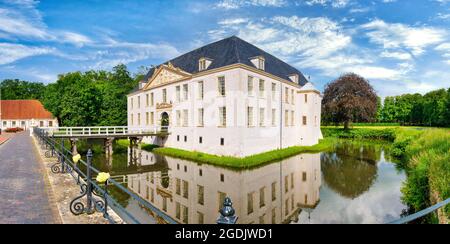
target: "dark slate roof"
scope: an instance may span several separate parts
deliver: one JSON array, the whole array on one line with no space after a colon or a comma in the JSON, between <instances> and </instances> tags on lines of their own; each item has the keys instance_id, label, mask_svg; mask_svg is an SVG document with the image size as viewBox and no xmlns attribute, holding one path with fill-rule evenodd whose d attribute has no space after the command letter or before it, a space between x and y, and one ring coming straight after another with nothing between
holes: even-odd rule
<instances>
[{"instance_id":1,"label":"dark slate roof","mask_svg":"<svg viewBox=\"0 0 450 244\"><path fill-rule=\"evenodd\" d=\"M170 62L176 67L178 67L187 72L194 74L199 72L198 65L199 58L205 58L212 59L212 63L208 68L208 70L239 63L254 67L251 59L258 56L263 56L265 60L265 71L271 74L286 80L290 80L288 75L299 74L299 83L301 86L305 85L308 81L300 71L272 55L243 40L235 36L234 36L212 43L182 55L163 64L167 64ZM153 75L155 68L152 67L144 79L147 80Z\"/></svg>"}]
</instances>

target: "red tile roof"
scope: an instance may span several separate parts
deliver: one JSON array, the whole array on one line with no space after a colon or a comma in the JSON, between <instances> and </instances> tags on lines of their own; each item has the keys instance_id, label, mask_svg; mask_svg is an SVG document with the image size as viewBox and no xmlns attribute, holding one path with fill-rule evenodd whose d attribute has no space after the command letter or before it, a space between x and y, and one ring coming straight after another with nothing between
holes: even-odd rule
<instances>
[{"instance_id":1,"label":"red tile roof","mask_svg":"<svg viewBox=\"0 0 450 244\"><path fill-rule=\"evenodd\" d=\"M50 112L45 109L40 101L36 100L1 100L1 119L9 120L24 119L22 120L37 119L53 119L54 117Z\"/></svg>"}]
</instances>

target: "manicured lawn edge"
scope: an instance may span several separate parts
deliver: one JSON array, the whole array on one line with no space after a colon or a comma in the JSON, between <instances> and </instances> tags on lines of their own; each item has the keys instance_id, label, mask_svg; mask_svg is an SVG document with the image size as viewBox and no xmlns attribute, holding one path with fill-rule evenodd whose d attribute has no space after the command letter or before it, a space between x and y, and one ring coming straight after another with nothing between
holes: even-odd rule
<instances>
[{"instance_id":1,"label":"manicured lawn edge","mask_svg":"<svg viewBox=\"0 0 450 244\"><path fill-rule=\"evenodd\" d=\"M319 144L312 146L295 146L284 149L271 151L246 157L242 158L226 156L220 156L203 153L172 148L154 148L150 151L157 154L188 160L203 164L207 164L224 167L235 169L249 169L262 166L303 153L317 153L332 150L336 139L332 138L328 138L321 140Z\"/></svg>"}]
</instances>

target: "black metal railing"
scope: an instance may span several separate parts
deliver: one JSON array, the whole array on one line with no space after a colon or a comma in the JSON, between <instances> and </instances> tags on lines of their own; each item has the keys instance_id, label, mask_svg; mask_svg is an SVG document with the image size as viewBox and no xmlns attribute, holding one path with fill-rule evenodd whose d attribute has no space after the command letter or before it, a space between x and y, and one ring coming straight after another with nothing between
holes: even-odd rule
<instances>
[{"instance_id":1,"label":"black metal railing","mask_svg":"<svg viewBox=\"0 0 450 244\"><path fill-rule=\"evenodd\" d=\"M143 206L151 210L159 217L163 219L166 223L173 224L177 224L177 221L119 183L115 180L110 178L102 185L97 182L93 176L102 173L92 166L92 151L89 149L86 161L80 159L77 163L73 162L73 157L72 152L65 147L63 138L58 141L50 135L44 130L37 128L33 130L38 139L42 149L46 150L45 157L58 157L57 162L51 166L52 173L69 173L80 187L80 195L73 199L70 204L70 211L75 215L79 215L85 213L90 214L96 211L103 213L103 217L107 219L110 223L117 223L109 214L109 209L112 209L121 219L127 223L137 224L141 223L134 215L127 210L108 192L108 188L115 187L136 201ZM84 167L85 171L81 170L80 166ZM86 202L82 201L86 197Z\"/></svg>"},{"instance_id":2,"label":"black metal railing","mask_svg":"<svg viewBox=\"0 0 450 244\"><path fill-rule=\"evenodd\" d=\"M109 214L108 208L111 208L125 223L139 224L140 222L136 217L122 206L107 190L111 187L115 187L133 199L146 208L148 208L167 223L172 224L179 223L171 217L130 190L112 178L107 179L103 185L99 184L92 175L102 173L92 166L93 153L90 149L86 156L86 161L81 159L77 162L73 161L73 153L65 147L64 139L58 140L50 135L46 130L35 128L34 132L40 143L46 157L58 157L57 162L51 166L52 173L69 173L80 187L80 195L73 199L70 204L70 210L74 215L91 214L96 211L103 213L103 217L107 219L110 223L117 223ZM220 215L216 222L219 224L235 224L238 218L235 214L231 199L227 197L224 202L224 207L219 211ZM84 171L78 166L82 166L86 169ZM86 197L86 205L82 200Z\"/></svg>"}]
</instances>

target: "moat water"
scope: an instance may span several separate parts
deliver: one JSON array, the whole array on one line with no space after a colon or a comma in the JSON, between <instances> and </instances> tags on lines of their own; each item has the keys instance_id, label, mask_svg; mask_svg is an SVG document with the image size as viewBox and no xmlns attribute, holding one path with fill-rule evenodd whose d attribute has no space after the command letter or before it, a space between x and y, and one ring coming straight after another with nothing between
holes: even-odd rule
<instances>
[{"instance_id":1,"label":"moat water","mask_svg":"<svg viewBox=\"0 0 450 244\"><path fill-rule=\"evenodd\" d=\"M180 223L199 224L203 223L212 224L216 222L223 199L227 196L231 198L238 217L238 223L245 224L298 223L302 224L331 223L385 223L398 219L406 207L401 201L401 186L406 177L405 172L397 168L388 156L389 145L377 143L343 141L336 144L334 151L314 154L303 154L261 167L249 170L235 170L207 165L154 154L143 150L117 149L112 158L107 158L101 153L96 154L94 160L95 167L112 175L117 180L147 201ZM144 223L156 223L155 213L145 208L126 195L114 190L113 195L131 213Z\"/></svg>"}]
</instances>

